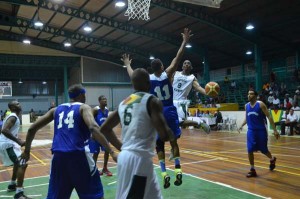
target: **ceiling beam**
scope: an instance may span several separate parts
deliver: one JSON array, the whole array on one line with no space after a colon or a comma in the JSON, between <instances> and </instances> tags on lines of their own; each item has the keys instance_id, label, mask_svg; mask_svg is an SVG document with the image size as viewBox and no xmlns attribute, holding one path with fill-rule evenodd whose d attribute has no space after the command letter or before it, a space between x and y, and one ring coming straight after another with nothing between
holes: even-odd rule
<instances>
[{"instance_id":1,"label":"ceiling beam","mask_svg":"<svg viewBox=\"0 0 300 199\"><path fill-rule=\"evenodd\" d=\"M247 37L243 35L241 31L240 31L242 27L233 25L232 23L227 22L223 19L220 18L222 17L217 17L211 16L203 11L203 10L199 11L199 9L196 9L190 6L187 6L183 3L177 3L173 1L169 0L152 0L150 5L152 5L166 9L174 13L175 13L188 17L192 18L200 22L222 31L240 39L251 44L255 44L256 43L254 40Z\"/></svg>"},{"instance_id":2,"label":"ceiling beam","mask_svg":"<svg viewBox=\"0 0 300 199\"><path fill-rule=\"evenodd\" d=\"M75 54L94 58L111 62L116 64L121 65L120 57L113 56L102 53L97 52L79 48L74 47L68 48L67 49L63 46L54 42L46 41L44 40L31 37L27 38L31 40L31 44L34 45L47 48L58 50ZM7 31L0 30L0 40L6 40L22 42L24 35L20 34L12 33L10 33ZM137 64L141 66L146 64L148 60L148 59L144 62L143 62L136 60Z\"/></svg>"}]
</instances>

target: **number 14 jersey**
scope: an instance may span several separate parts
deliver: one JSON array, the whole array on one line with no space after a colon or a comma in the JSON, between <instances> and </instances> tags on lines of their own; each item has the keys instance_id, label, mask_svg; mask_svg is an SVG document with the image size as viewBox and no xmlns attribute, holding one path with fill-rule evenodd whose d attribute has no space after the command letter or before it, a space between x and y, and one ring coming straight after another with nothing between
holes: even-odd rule
<instances>
[{"instance_id":1,"label":"number 14 jersey","mask_svg":"<svg viewBox=\"0 0 300 199\"><path fill-rule=\"evenodd\" d=\"M52 148L52 152L65 152L80 151L84 151L85 144L88 144L88 139L90 138L91 134L82 117L80 113L80 107L83 103L76 102L74 103L67 103L59 105L56 109L54 117L54 134Z\"/></svg>"}]
</instances>

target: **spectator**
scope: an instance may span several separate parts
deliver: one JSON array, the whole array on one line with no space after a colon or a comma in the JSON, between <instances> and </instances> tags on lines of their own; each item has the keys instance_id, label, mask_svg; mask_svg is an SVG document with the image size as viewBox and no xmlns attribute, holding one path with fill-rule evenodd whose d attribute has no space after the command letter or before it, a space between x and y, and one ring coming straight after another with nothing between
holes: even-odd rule
<instances>
[{"instance_id":1,"label":"spectator","mask_svg":"<svg viewBox=\"0 0 300 199\"><path fill-rule=\"evenodd\" d=\"M229 83L229 79L226 75L224 78L224 83L227 84Z\"/></svg>"},{"instance_id":2,"label":"spectator","mask_svg":"<svg viewBox=\"0 0 300 199\"><path fill-rule=\"evenodd\" d=\"M273 99L274 101L273 93L274 92L270 91L269 96L267 102L268 100L268 108L272 108L273 106Z\"/></svg>"},{"instance_id":3,"label":"spectator","mask_svg":"<svg viewBox=\"0 0 300 199\"><path fill-rule=\"evenodd\" d=\"M293 104L293 100L290 96L289 98L289 94L287 93L286 92L284 99L284 108L288 109L287 108L287 102L288 102L292 105Z\"/></svg>"},{"instance_id":4,"label":"spectator","mask_svg":"<svg viewBox=\"0 0 300 199\"><path fill-rule=\"evenodd\" d=\"M287 110L282 114L281 119L282 120L274 123L276 128L276 126L280 126L283 125L286 121L288 113L289 115L289 110ZM286 135L284 134L280 133L282 134L280 135Z\"/></svg>"},{"instance_id":5,"label":"spectator","mask_svg":"<svg viewBox=\"0 0 300 199\"><path fill-rule=\"evenodd\" d=\"M37 117L34 110L32 108L31 111L29 113L30 119L30 123L36 122L35 121Z\"/></svg>"},{"instance_id":6,"label":"spectator","mask_svg":"<svg viewBox=\"0 0 300 199\"><path fill-rule=\"evenodd\" d=\"M273 104L273 109L274 109L278 110L280 105L280 101L277 96L278 95L274 95Z\"/></svg>"},{"instance_id":7,"label":"spectator","mask_svg":"<svg viewBox=\"0 0 300 199\"><path fill-rule=\"evenodd\" d=\"M293 104L297 103L299 106L300 100L300 92L298 88L295 92L293 103Z\"/></svg>"},{"instance_id":8,"label":"spectator","mask_svg":"<svg viewBox=\"0 0 300 199\"><path fill-rule=\"evenodd\" d=\"M294 110L295 109L291 108L288 115L287 114L287 118L284 124L283 122L281 125L281 134L285 135L285 127L288 126L290 127L290 131L289 136L293 136L293 130L296 126L299 118L298 117L295 113L294 115Z\"/></svg>"},{"instance_id":9,"label":"spectator","mask_svg":"<svg viewBox=\"0 0 300 199\"><path fill-rule=\"evenodd\" d=\"M234 79L231 83L231 89L234 90L236 89L236 83Z\"/></svg>"}]
</instances>

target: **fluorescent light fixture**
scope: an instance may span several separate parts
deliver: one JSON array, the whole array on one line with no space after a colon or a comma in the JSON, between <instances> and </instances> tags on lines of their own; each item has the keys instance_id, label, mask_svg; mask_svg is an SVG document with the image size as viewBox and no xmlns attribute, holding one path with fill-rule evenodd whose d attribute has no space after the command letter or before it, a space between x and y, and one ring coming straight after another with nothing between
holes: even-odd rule
<instances>
[{"instance_id":1,"label":"fluorescent light fixture","mask_svg":"<svg viewBox=\"0 0 300 199\"><path fill-rule=\"evenodd\" d=\"M252 51L248 50L247 52L246 50L246 55L251 55L252 53Z\"/></svg>"},{"instance_id":2,"label":"fluorescent light fixture","mask_svg":"<svg viewBox=\"0 0 300 199\"><path fill-rule=\"evenodd\" d=\"M21 79L20 79L18 83L21 84L23 83Z\"/></svg>"},{"instance_id":3,"label":"fluorescent light fixture","mask_svg":"<svg viewBox=\"0 0 300 199\"><path fill-rule=\"evenodd\" d=\"M44 84L44 85L48 83L45 81L43 81L42 84Z\"/></svg>"},{"instance_id":4,"label":"fluorescent light fixture","mask_svg":"<svg viewBox=\"0 0 300 199\"><path fill-rule=\"evenodd\" d=\"M127 68L127 66L123 65L123 68Z\"/></svg>"},{"instance_id":5,"label":"fluorescent light fixture","mask_svg":"<svg viewBox=\"0 0 300 199\"><path fill-rule=\"evenodd\" d=\"M250 24L247 24L246 28L247 30L251 30L255 28L252 24L248 23Z\"/></svg>"},{"instance_id":6,"label":"fluorescent light fixture","mask_svg":"<svg viewBox=\"0 0 300 199\"><path fill-rule=\"evenodd\" d=\"M193 46L191 44L187 43L185 47L187 48L191 48Z\"/></svg>"},{"instance_id":7,"label":"fluorescent light fixture","mask_svg":"<svg viewBox=\"0 0 300 199\"><path fill-rule=\"evenodd\" d=\"M206 62L202 61L203 64Z\"/></svg>"},{"instance_id":8,"label":"fluorescent light fixture","mask_svg":"<svg viewBox=\"0 0 300 199\"><path fill-rule=\"evenodd\" d=\"M126 5L124 1L125 0L117 0L115 4L116 7L124 7Z\"/></svg>"},{"instance_id":9,"label":"fluorescent light fixture","mask_svg":"<svg viewBox=\"0 0 300 199\"><path fill-rule=\"evenodd\" d=\"M33 24L37 27L43 27L44 23L43 25L42 21L38 20Z\"/></svg>"},{"instance_id":10,"label":"fluorescent light fixture","mask_svg":"<svg viewBox=\"0 0 300 199\"><path fill-rule=\"evenodd\" d=\"M150 56L149 59L152 60L156 58L154 56Z\"/></svg>"},{"instance_id":11,"label":"fluorescent light fixture","mask_svg":"<svg viewBox=\"0 0 300 199\"><path fill-rule=\"evenodd\" d=\"M85 32L91 32L92 30L92 29L89 25L85 25L87 26L83 26L85 27L83 28Z\"/></svg>"},{"instance_id":12,"label":"fluorescent light fixture","mask_svg":"<svg viewBox=\"0 0 300 199\"><path fill-rule=\"evenodd\" d=\"M69 42L64 42L64 47L70 47L71 45L71 43Z\"/></svg>"},{"instance_id":13,"label":"fluorescent light fixture","mask_svg":"<svg viewBox=\"0 0 300 199\"><path fill-rule=\"evenodd\" d=\"M28 39L24 39L23 42L25 44L30 44L32 42Z\"/></svg>"}]
</instances>

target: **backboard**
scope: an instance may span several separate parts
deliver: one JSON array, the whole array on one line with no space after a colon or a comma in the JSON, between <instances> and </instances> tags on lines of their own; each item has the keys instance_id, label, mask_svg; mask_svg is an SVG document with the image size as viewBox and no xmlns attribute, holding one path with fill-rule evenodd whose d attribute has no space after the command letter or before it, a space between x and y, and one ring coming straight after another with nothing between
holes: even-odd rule
<instances>
[{"instance_id":1,"label":"backboard","mask_svg":"<svg viewBox=\"0 0 300 199\"><path fill-rule=\"evenodd\" d=\"M10 81L0 81L0 98L2 98L4 96L12 96L12 82Z\"/></svg>"}]
</instances>

